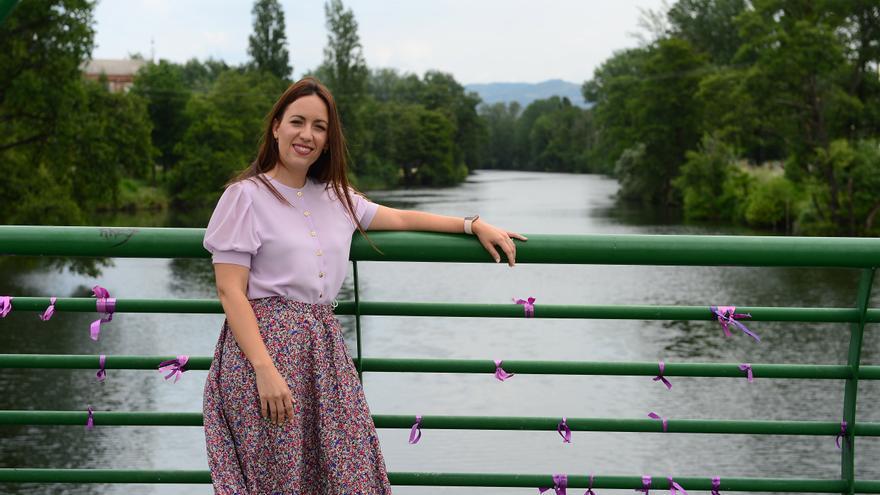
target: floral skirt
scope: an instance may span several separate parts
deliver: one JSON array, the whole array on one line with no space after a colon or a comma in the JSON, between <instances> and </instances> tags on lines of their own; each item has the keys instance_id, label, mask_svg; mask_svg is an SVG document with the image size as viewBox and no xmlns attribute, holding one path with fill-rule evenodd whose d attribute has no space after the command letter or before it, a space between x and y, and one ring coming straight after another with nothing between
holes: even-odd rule
<instances>
[{"instance_id":1,"label":"floral skirt","mask_svg":"<svg viewBox=\"0 0 880 495\"><path fill-rule=\"evenodd\" d=\"M215 493L221 495L391 494L391 490L374 425L353 363L347 352L340 325L330 306L304 303L280 297L251 300L261 336L278 370L286 379L293 398L295 419L276 426L262 419L254 370L238 345L227 323L223 325L205 387L203 409L209 466Z\"/></svg>"}]
</instances>

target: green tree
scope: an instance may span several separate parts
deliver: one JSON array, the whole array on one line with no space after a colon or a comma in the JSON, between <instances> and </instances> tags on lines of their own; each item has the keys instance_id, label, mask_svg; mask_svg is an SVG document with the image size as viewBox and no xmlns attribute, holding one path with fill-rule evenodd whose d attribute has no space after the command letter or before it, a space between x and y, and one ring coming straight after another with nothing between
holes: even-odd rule
<instances>
[{"instance_id":1,"label":"green tree","mask_svg":"<svg viewBox=\"0 0 880 495\"><path fill-rule=\"evenodd\" d=\"M285 31L284 13L278 0L256 0L252 9L253 21L253 32L249 37L249 43L248 52L252 60L250 65L256 70L270 73L282 80L288 80L293 70L290 64Z\"/></svg>"},{"instance_id":2,"label":"green tree","mask_svg":"<svg viewBox=\"0 0 880 495\"><path fill-rule=\"evenodd\" d=\"M672 35L689 41L691 45L704 52L713 63L726 65L732 61L742 43L738 27L735 21L738 16L745 11L748 5L747 0L679 0L668 10L667 17L672 28Z\"/></svg>"},{"instance_id":3,"label":"green tree","mask_svg":"<svg viewBox=\"0 0 880 495\"><path fill-rule=\"evenodd\" d=\"M221 74L209 92L204 95L193 95L185 111L190 124L176 150L182 160L169 176L169 189L173 202L177 205L203 206L215 202L222 191L222 186L237 172L244 168L254 159L261 133L264 115L284 88L286 83L265 73L229 71Z\"/></svg>"},{"instance_id":4,"label":"green tree","mask_svg":"<svg viewBox=\"0 0 880 495\"><path fill-rule=\"evenodd\" d=\"M180 156L175 152L175 148L182 138L188 124L184 111L192 93L186 82L183 66L162 59L157 63L150 63L141 68L136 77L131 92L146 99L152 126L152 143L159 151L158 161L165 174L179 162Z\"/></svg>"},{"instance_id":5,"label":"green tree","mask_svg":"<svg viewBox=\"0 0 880 495\"><path fill-rule=\"evenodd\" d=\"M490 105L481 105L478 113L485 123L488 133L488 140L486 154L482 163L482 168L501 169L510 169L515 167L516 161L516 123L521 109L519 103L515 102L507 103L500 102Z\"/></svg>"}]
</instances>

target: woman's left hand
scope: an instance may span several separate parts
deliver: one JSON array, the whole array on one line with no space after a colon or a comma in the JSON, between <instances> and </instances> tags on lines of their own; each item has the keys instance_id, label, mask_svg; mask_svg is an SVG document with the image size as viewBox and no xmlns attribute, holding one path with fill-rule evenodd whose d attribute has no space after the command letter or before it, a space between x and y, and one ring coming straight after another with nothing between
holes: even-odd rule
<instances>
[{"instance_id":1,"label":"woman's left hand","mask_svg":"<svg viewBox=\"0 0 880 495\"><path fill-rule=\"evenodd\" d=\"M483 246L490 254L497 263L500 262L500 256L496 248L498 245L505 254L510 267L515 266L516 246L513 239L517 239L523 241L527 241L526 237L520 234L513 232L509 232L494 226L480 219L472 224L472 232L476 235Z\"/></svg>"}]
</instances>

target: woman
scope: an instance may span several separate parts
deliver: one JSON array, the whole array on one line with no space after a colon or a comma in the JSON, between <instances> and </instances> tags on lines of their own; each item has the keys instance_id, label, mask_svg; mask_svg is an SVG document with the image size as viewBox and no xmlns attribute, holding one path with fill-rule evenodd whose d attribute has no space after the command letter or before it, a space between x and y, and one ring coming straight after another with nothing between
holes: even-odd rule
<instances>
[{"instance_id":1,"label":"woman","mask_svg":"<svg viewBox=\"0 0 880 495\"><path fill-rule=\"evenodd\" d=\"M346 180L346 148L335 103L329 91L314 78L305 78L286 89L268 116L256 161L227 186L207 226L204 247L212 253L218 293L226 316L205 387L204 420L210 468L215 491L219 495L306 494L390 494L384 462L364 394L331 306L346 274L352 232L372 230L411 230L474 234L498 263L500 247L513 267L516 248L511 238L526 239L471 217L465 219L382 207L355 193Z\"/></svg>"}]
</instances>

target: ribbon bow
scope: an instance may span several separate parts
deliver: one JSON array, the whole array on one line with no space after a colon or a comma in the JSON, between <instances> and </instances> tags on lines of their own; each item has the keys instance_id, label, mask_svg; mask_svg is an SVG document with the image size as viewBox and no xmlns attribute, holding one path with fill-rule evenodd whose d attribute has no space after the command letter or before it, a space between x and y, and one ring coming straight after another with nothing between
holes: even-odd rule
<instances>
[{"instance_id":1,"label":"ribbon bow","mask_svg":"<svg viewBox=\"0 0 880 495\"><path fill-rule=\"evenodd\" d=\"M412 426L409 438L409 444L414 444L418 443L421 437L421 430L420 428L422 420L422 416L417 414L416 418L416 422Z\"/></svg>"},{"instance_id":2,"label":"ribbon bow","mask_svg":"<svg viewBox=\"0 0 880 495\"><path fill-rule=\"evenodd\" d=\"M836 438L836 444L837 448L841 449L841 441L847 439L847 423L845 420L841 422L841 429L839 433Z\"/></svg>"},{"instance_id":3,"label":"ribbon bow","mask_svg":"<svg viewBox=\"0 0 880 495\"><path fill-rule=\"evenodd\" d=\"M659 374L653 378L653 381L660 381L666 386L668 390L671 390L672 386L668 379L663 376L665 368L665 364L662 360L659 363Z\"/></svg>"},{"instance_id":4,"label":"ribbon bow","mask_svg":"<svg viewBox=\"0 0 880 495\"><path fill-rule=\"evenodd\" d=\"M174 379L173 383L177 382L185 371L184 367L188 361L188 355L178 355L176 359L164 361L159 364L158 371L164 373L169 373L165 376L165 380Z\"/></svg>"},{"instance_id":5,"label":"ribbon bow","mask_svg":"<svg viewBox=\"0 0 880 495\"><path fill-rule=\"evenodd\" d=\"M738 366L739 370L744 371L747 373L747 381L751 384L754 380L753 371L751 365L748 363L743 363Z\"/></svg>"},{"instance_id":6,"label":"ribbon bow","mask_svg":"<svg viewBox=\"0 0 880 495\"><path fill-rule=\"evenodd\" d=\"M567 420L566 417L563 417L561 422L558 424L557 429L558 434L562 437L564 443L571 443L571 438L572 434L571 430L567 424Z\"/></svg>"},{"instance_id":7,"label":"ribbon bow","mask_svg":"<svg viewBox=\"0 0 880 495\"><path fill-rule=\"evenodd\" d=\"M720 477L713 477L712 480L712 484L711 495L720 495L720 484L721 482Z\"/></svg>"},{"instance_id":8,"label":"ribbon bow","mask_svg":"<svg viewBox=\"0 0 880 495\"><path fill-rule=\"evenodd\" d=\"M514 376L514 374L506 372L501 366L503 361L496 359L494 362L496 367L495 372L495 377L500 381L504 381Z\"/></svg>"},{"instance_id":9,"label":"ribbon bow","mask_svg":"<svg viewBox=\"0 0 880 495\"><path fill-rule=\"evenodd\" d=\"M554 474L552 477L554 485L553 487L544 487L538 488L538 493L541 494L548 490L553 489L556 495L566 495L567 483L567 475L563 474Z\"/></svg>"},{"instance_id":10,"label":"ribbon bow","mask_svg":"<svg viewBox=\"0 0 880 495\"><path fill-rule=\"evenodd\" d=\"M594 478L595 477L591 474L589 478L589 483L588 488L586 492L584 492L584 495L596 495L592 488L593 488Z\"/></svg>"},{"instance_id":11,"label":"ribbon bow","mask_svg":"<svg viewBox=\"0 0 880 495\"><path fill-rule=\"evenodd\" d=\"M0 318L4 318L11 312L12 308L12 296L0 296Z\"/></svg>"},{"instance_id":12,"label":"ribbon bow","mask_svg":"<svg viewBox=\"0 0 880 495\"><path fill-rule=\"evenodd\" d=\"M96 374L96 377L99 382L104 382L106 376L106 372L105 365L106 357L103 353L99 357L99 369Z\"/></svg>"},{"instance_id":13,"label":"ribbon bow","mask_svg":"<svg viewBox=\"0 0 880 495\"><path fill-rule=\"evenodd\" d=\"M760 342L760 337L751 331L743 324L738 321L740 319L751 318L751 314L741 314L735 312L735 306L711 306L710 309L714 319L718 320L727 338L731 336L729 325L733 325L747 335L753 338L756 342Z\"/></svg>"},{"instance_id":14,"label":"ribbon bow","mask_svg":"<svg viewBox=\"0 0 880 495\"><path fill-rule=\"evenodd\" d=\"M648 495L650 488L651 488L652 480L651 476L643 476L642 478L642 482L643 488L639 489L634 490L638 492L642 492L646 495Z\"/></svg>"},{"instance_id":15,"label":"ribbon bow","mask_svg":"<svg viewBox=\"0 0 880 495\"><path fill-rule=\"evenodd\" d=\"M670 495L675 495L680 492L684 495L688 495L681 485L674 481L672 477L668 477L669 486L670 490Z\"/></svg>"},{"instance_id":16,"label":"ribbon bow","mask_svg":"<svg viewBox=\"0 0 880 495\"><path fill-rule=\"evenodd\" d=\"M662 424L662 428L663 432L667 432L668 430L668 420L665 418L663 418L654 412L651 412L647 415L651 418L657 420L661 420Z\"/></svg>"},{"instance_id":17,"label":"ribbon bow","mask_svg":"<svg viewBox=\"0 0 880 495\"><path fill-rule=\"evenodd\" d=\"M50 320L53 315L55 311L55 306L57 298L53 296L54 297L50 297L50 305L46 309L39 317L42 321L46 321Z\"/></svg>"},{"instance_id":18,"label":"ribbon bow","mask_svg":"<svg viewBox=\"0 0 880 495\"><path fill-rule=\"evenodd\" d=\"M93 289L94 296L97 298L96 303L96 312L104 314L101 318L91 323L90 328L90 335L91 339L97 341L99 337L102 323L106 323L112 321L112 317L115 310L116 299L109 297L109 291L97 284Z\"/></svg>"},{"instance_id":19,"label":"ribbon bow","mask_svg":"<svg viewBox=\"0 0 880 495\"><path fill-rule=\"evenodd\" d=\"M534 317L534 303L536 299L533 297L528 297L527 300L513 298L515 303L524 306L524 312L526 318L530 318Z\"/></svg>"},{"instance_id":20,"label":"ribbon bow","mask_svg":"<svg viewBox=\"0 0 880 495\"><path fill-rule=\"evenodd\" d=\"M94 428L94 424L93 409L90 405L87 409L88 411L88 415L87 419L86 428L87 430L91 430Z\"/></svg>"}]
</instances>

